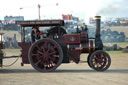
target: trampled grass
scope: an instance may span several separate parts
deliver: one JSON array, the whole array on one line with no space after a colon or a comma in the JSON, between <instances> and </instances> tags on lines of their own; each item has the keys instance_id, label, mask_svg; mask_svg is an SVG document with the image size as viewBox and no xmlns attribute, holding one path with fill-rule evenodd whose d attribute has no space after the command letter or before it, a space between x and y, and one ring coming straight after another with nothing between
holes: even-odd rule
<instances>
[{"instance_id":1,"label":"trampled grass","mask_svg":"<svg viewBox=\"0 0 128 85\"><path fill-rule=\"evenodd\" d=\"M120 51L106 51L107 53L112 54L120 54L124 52Z\"/></svg>"}]
</instances>

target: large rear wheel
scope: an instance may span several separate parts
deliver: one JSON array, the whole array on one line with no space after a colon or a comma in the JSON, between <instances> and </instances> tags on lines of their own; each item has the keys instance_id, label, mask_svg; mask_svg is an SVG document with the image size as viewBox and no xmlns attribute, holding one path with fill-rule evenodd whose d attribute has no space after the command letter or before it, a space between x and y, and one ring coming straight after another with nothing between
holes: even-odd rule
<instances>
[{"instance_id":1,"label":"large rear wheel","mask_svg":"<svg viewBox=\"0 0 128 85\"><path fill-rule=\"evenodd\" d=\"M63 58L63 54L62 50L60 46L56 41L49 39L45 38L47 39L43 39L36 42L30 47L28 55L29 55L29 61L30 63L33 67L34 68L39 71L42 72L49 72L55 70L62 62Z\"/></svg>"}]
</instances>

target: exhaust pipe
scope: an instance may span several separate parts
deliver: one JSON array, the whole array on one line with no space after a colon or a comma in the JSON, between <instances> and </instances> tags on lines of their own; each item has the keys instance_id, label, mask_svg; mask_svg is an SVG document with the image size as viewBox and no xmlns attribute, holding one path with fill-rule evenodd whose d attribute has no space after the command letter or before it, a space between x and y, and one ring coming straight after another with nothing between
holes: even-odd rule
<instances>
[{"instance_id":1,"label":"exhaust pipe","mask_svg":"<svg viewBox=\"0 0 128 85\"><path fill-rule=\"evenodd\" d=\"M95 45L97 50L102 50L103 48L103 44L101 39L100 30L101 29L100 26L101 20L101 16L95 16L96 22L96 33L95 37L96 35L95 40Z\"/></svg>"}]
</instances>

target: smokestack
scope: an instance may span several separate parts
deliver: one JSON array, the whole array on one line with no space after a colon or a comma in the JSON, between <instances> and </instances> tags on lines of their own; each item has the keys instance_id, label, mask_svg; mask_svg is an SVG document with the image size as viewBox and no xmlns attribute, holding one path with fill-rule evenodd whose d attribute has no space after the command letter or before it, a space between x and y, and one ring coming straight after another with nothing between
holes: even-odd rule
<instances>
[{"instance_id":1,"label":"smokestack","mask_svg":"<svg viewBox=\"0 0 128 85\"><path fill-rule=\"evenodd\" d=\"M100 28L101 16L95 16L96 22L96 38L100 38Z\"/></svg>"},{"instance_id":2,"label":"smokestack","mask_svg":"<svg viewBox=\"0 0 128 85\"><path fill-rule=\"evenodd\" d=\"M95 37L96 35L95 42L96 50L102 50L103 49L103 45L102 41L100 37L100 28L101 16L95 16L96 22L96 33Z\"/></svg>"}]
</instances>

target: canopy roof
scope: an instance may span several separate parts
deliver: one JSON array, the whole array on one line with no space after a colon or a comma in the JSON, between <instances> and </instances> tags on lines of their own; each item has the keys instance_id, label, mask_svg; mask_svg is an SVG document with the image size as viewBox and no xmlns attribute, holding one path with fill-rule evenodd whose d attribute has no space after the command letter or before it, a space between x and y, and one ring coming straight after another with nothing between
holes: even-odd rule
<instances>
[{"instance_id":1,"label":"canopy roof","mask_svg":"<svg viewBox=\"0 0 128 85\"><path fill-rule=\"evenodd\" d=\"M26 21L16 21L16 24L19 24L24 27L35 26L64 26L64 20L30 20Z\"/></svg>"}]
</instances>

